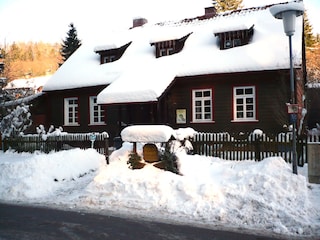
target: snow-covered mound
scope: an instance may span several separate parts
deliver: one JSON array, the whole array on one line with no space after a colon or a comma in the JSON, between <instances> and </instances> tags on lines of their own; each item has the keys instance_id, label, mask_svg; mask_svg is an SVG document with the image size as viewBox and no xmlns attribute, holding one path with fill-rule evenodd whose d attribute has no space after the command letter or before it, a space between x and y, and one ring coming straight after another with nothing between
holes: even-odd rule
<instances>
[{"instance_id":1,"label":"snow-covered mound","mask_svg":"<svg viewBox=\"0 0 320 240\"><path fill-rule=\"evenodd\" d=\"M248 161L228 161L217 158L186 154L182 151L178 153L180 175L159 169L147 164L143 169L135 170L129 169L127 163L128 157L133 145L125 142L122 148L112 153L110 157L110 164L106 165L104 156L99 154L92 149L84 150L77 149L47 154L38 153L30 154L4 153L0 152L0 201L12 202L33 203L77 209L84 209L101 213L114 213L143 216L154 219L201 225L208 227L243 228L252 231L259 231L265 234L276 233L292 236L320 236L320 186L315 184L309 184L305 176L307 167L299 168L299 175L292 174L291 165L278 157L266 158L260 162ZM138 154L143 148L138 144Z\"/></svg>"}]
</instances>

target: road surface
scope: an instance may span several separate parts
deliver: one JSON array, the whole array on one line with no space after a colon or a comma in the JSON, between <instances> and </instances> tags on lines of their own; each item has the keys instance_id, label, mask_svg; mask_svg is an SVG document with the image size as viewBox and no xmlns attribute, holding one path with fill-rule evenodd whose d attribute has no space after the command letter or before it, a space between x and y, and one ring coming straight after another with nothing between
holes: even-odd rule
<instances>
[{"instance_id":1,"label":"road surface","mask_svg":"<svg viewBox=\"0 0 320 240\"><path fill-rule=\"evenodd\" d=\"M139 219L126 218L88 213L67 211L29 206L0 204L0 240L13 240L17 239L26 240L54 240L58 239L83 240L92 239L97 240L101 239L108 240L200 240L260 240L283 239L279 238L261 237L253 235L215 230L190 226L178 225L147 221Z\"/></svg>"}]
</instances>

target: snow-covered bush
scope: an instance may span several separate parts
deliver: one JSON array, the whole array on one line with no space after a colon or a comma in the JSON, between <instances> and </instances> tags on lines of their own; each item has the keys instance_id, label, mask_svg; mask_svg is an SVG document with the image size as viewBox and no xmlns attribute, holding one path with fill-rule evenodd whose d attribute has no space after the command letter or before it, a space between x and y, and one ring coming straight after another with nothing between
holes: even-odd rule
<instances>
[{"instance_id":1,"label":"snow-covered bush","mask_svg":"<svg viewBox=\"0 0 320 240\"><path fill-rule=\"evenodd\" d=\"M31 126L32 123L30 109L29 105L20 104L1 120L0 125L0 130L2 134L2 138L9 137L13 137L21 135L27 128Z\"/></svg>"},{"instance_id":2,"label":"snow-covered bush","mask_svg":"<svg viewBox=\"0 0 320 240\"><path fill-rule=\"evenodd\" d=\"M37 134L41 136L44 141L48 139L46 138L49 136L58 136L64 133L64 134L68 134L63 132L63 128L60 126L59 128L55 128L52 124L46 132L44 125L38 125L40 126L36 127Z\"/></svg>"}]
</instances>

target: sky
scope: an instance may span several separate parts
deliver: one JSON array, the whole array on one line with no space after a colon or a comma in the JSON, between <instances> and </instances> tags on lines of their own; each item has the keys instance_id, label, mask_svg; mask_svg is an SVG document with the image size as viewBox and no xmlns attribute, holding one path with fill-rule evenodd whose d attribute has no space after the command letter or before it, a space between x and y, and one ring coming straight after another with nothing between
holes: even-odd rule
<instances>
[{"instance_id":1,"label":"sky","mask_svg":"<svg viewBox=\"0 0 320 240\"><path fill-rule=\"evenodd\" d=\"M101 214L116 215L127 217L139 216L145 219L185 224L217 229L227 229L233 231L240 231L240 229L268 237L273 235L282 236L281 240L305 236L320 237L320 184L308 183L308 164L298 168L298 175L292 173L292 166L280 157L270 157L257 162L251 160L239 161L228 161L218 158L195 155L187 155L185 150L176 143L173 151L177 154L179 174L161 170L148 163L141 169L132 170L127 163L129 154L133 149L132 143L124 142L122 148L113 152L110 156L110 165L106 164L104 155L99 154L93 149L82 150L74 149L46 154L38 152L32 153L0 152L0 201L19 204L31 204L75 211L87 211ZM160 141L176 131L168 127L146 132L142 129L138 131L124 130L121 135L123 139L145 139L146 134L155 141ZM189 129L179 129L180 139L190 136L194 132ZM143 159L142 144L137 143L137 152Z\"/></svg>"},{"instance_id":2,"label":"sky","mask_svg":"<svg viewBox=\"0 0 320 240\"><path fill-rule=\"evenodd\" d=\"M0 35L0 45L13 42L24 41L61 42L66 36L68 30L68 26L72 21L77 29L79 38L84 39L91 33L98 30L103 31L114 29L131 28L133 18L140 17L146 18L149 22L154 23L167 20L176 20L203 15L205 7L212 6L212 0L162 0L160 5L157 0L116 0L91 0L89 1L81 0L0 0L0 20L1 24ZM309 19L313 27L315 33L320 33L320 0L304 0ZM286 0L242 0L245 7L259 6L277 2L282 2Z\"/></svg>"}]
</instances>

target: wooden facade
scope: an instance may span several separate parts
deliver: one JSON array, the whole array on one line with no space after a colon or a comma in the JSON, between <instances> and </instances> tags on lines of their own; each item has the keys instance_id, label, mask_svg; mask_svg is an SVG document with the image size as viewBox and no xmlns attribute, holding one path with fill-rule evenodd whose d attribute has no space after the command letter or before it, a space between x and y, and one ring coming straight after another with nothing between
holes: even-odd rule
<instances>
[{"instance_id":1,"label":"wooden facade","mask_svg":"<svg viewBox=\"0 0 320 240\"><path fill-rule=\"evenodd\" d=\"M193 127L196 131L207 132L249 132L258 128L270 133L275 133L283 131L283 126L289 122L286 105L290 99L289 70L278 70L274 71L252 72L221 74L215 74L187 77L177 77L159 99L158 102L117 104L107 105L103 106L105 117L105 124L99 125L90 125L89 118L89 96L95 96L107 86L98 86L68 90L47 92L41 100L42 104L46 101L46 107L38 110L33 116L39 124L39 120L46 121L45 125L53 125L56 127L62 126L66 132L100 132L107 131L110 136L111 144L113 138L119 136L122 129L128 125L139 124L167 124L175 129L187 127ZM241 122L233 121L233 86L255 86L256 92L256 121ZM193 122L192 117L192 90L206 88L212 89L213 95L213 117L212 121L197 123ZM79 126L64 126L64 99L70 97L79 97ZM182 110L185 114L185 122L177 122L177 113ZM302 102L302 95L297 95L298 102ZM301 85L298 80L296 85Z\"/></svg>"}]
</instances>

